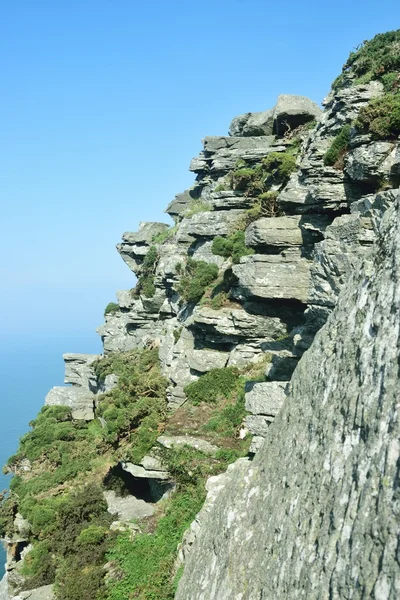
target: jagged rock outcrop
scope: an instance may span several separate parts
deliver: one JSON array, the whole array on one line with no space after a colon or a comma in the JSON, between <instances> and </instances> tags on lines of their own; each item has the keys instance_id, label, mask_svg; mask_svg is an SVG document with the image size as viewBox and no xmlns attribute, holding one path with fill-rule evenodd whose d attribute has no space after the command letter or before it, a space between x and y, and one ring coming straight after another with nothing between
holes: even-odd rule
<instances>
[{"instance_id":1,"label":"jagged rock outcrop","mask_svg":"<svg viewBox=\"0 0 400 600\"><path fill-rule=\"evenodd\" d=\"M177 600L247 600L281 598L373 598L385 600L398 598L400 593L400 569L397 555L400 515L398 494L400 429L397 413L399 392L398 363L400 348L400 193L383 218L377 248L372 261L366 261L347 283L330 318L300 362L291 381L291 392L254 461L250 464L240 463L231 473L198 531L176 596Z\"/></svg>"}]
</instances>

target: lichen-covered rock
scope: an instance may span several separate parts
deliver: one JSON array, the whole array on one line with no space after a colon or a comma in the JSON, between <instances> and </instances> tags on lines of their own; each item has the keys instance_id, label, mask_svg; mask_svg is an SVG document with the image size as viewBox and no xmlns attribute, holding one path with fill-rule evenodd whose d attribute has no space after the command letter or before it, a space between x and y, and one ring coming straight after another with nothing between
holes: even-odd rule
<instances>
[{"instance_id":1,"label":"lichen-covered rock","mask_svg":"<svg viewBox=\"0 0 400 600\"><path fill-rule=\"evenodd\" d=\"M267 382L251 384L248 384L248 389L245 398L245 409L254 415L261 415L275 417L283 405L286 395L286 383L275 381L271 382Z\"/></svg>"},{"instance_id":2,"label":"lichen-covered rock","mask_svg":"<svg viewBox=\"0 0 400 600\"><path fill-rule=\"evenodd\" d=\"M203 453L214 457L218 450L218 448L216 445L212 444L206 440L187 435L175 436L164 435L157 438L157 442L162 446L168 449L174 448L178 448L188 446Z\"/></svg>"},{"instance_id":3,"label":"lichen-covered rock","mask_svg":"<svg viewBox=\"0 0 400 600\"><path fill-rule=\"evenodd\" d=\"M229 134L232 136L242 136L246 137L251 136L270 136L273 134L274 118L275 109L273 108L265 111L252 113L247 113L234 118L231 123L229 129Z\"/></svg>"},{"instance_id":4,"label":"lichen-covered rock","mask_svg":"<svg viewBox=\"0 0 400 600\"><path fill-rule=\"evenodd\" d=\"M252 463L237 465L234 477L217 497L210 512L206 515L188 558L176 596L177 600L250 600L276 598L338 598L394 600L400 596L400 569L397 555L400 514L397 489L400 454L400 426L397 413L399 393L398 362L400 344L400 200L384 216L372 272L367 264L355 272L342 291L336 307L310 349L303 357L291 381L291 393L269 430L267 438Z\"/></svg>"}]
</instances>

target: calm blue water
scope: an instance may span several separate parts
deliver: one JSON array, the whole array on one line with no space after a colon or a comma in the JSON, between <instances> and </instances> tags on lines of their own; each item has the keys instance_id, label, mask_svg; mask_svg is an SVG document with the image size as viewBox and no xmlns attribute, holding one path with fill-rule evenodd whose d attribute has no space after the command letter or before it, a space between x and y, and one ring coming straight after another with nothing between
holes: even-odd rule
<instances>
[{"instance_id":1,"label":"calm blue water","mask_svg":"<svg viewBox=\"0 0 400 600\"><path fill-rule=\"evenodd\" d=\"M61 354L68 352L101 353L100 339L94 333L85 335L79 334L67 334L56 337L51 335L25 339L21 338L0 338L0 377L1 385L0 408L0 462L1 466L5 464L9 456L17 451L19 437L29 429L29 422L34 418L44 402L45 397L50 388L56 385L62 385L64 377L64 365ZM0 544L0 578L3 574L5 559L4 551ZM9 479L0 472L0 490L7 488Z\"/></svg>"}]
</instances>

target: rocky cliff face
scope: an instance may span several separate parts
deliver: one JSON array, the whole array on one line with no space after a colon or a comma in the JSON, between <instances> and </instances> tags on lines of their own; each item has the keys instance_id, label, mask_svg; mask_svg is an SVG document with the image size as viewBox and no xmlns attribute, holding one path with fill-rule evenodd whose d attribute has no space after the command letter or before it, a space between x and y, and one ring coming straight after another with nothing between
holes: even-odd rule
<instances>
[{"instance_id":1,"label":"rocky cliff face","mask_svg":"<svg viewBox=\"0 0 400 600\"><path fill-rule=\"evenodd\" d=\"M232 121L227 137L205 137L203 150L190 166L197 179L192 188L176 196L166 210L176 224L141 223L138 232L125 232L117 251L139 280L135 289L117 292L118 303L107 306L104 324L98 330L104 345L104 356L64 354L67 387L54 387L46 398L48 425L57 429L53 443L62 449L55 457L37 432L8 465L17 473L17 491L22 498L1 514L0 526L7 530L9 578L16 588L23 586L20 559L44 544L39 526L27 523L26 532L18 537L15 524L27 515L35 521L31 497L58 515L57 496L89 479L98 482L102 500L115 517L110 530L129 536L131 546L141 527L132 525L131 518L154 520L150 533L155 539L163 504L194 488L198 505L206 476L226 469L227 464L241 456L225 473L209 478L207 501L184 535L176 558L176 544L163 564L174 564L162 577L164 592L151 590L154 598L173 598L171 579L186 564L177 599L342 598L395 598L399 591L395 541L398 524L396 488L397 432L395 400L398 349L397 284L398 277L400 146L397 134L376 135L376 128L363 128L356 120L388 97L387 82L371 76L355 81L357 63L325 101L323 110L305 97L282 95L270 111L243 114ZM138 565L121 560L107 563L107 586L120 581L123 590L145 599L146 584L126 583ZM30 569L31 582L50 583L56 578L59 592L65 588L65 575L52 563L45 573ZM90 599L90 592L82 592L88 569L75 564L63 553L82 588L63 594L63 600ZM97 581L104 579L102 558L97 560ZM104 515L93 525L90 519L84 526L104 528ZM53 475L43 483L43 463ZM48 587L40 585L35 593L50 594ZM77 463L77 455L84 453L88 464ZM162 376L152 361L157 353ZM80 550L82 523L76 538ZM57 474L60 464L69 477ZM190 523L190 511L180 520Z\"/></svg>"},{"instance_id":2,"label":"rocky cliff face","mask_svg":"<svg viewBox=\"0 0 400 600\"><path fill-rule=\"evenodd\" d=\"M291 381L290 392L263 445L253 462L238 461L221 482L221 489L210 511L204 513L202 524L180 583L177 600L288 598L359 598L396 599L400 593L400 574L398 544L400 521L398 489L399 467L399 430L398 409L399 387L398 362L400 343L400 193L383 218L376 251L371 261L365 261L347 283L332 314L299 363Z\"/></svg>"}]
</instances>

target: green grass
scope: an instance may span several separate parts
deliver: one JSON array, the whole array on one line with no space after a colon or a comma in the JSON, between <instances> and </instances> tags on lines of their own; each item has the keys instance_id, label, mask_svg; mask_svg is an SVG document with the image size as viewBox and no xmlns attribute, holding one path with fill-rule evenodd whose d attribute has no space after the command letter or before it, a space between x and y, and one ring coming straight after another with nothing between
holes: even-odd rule
<instances>
[{"instance_id":1,"label":"green grass","mask_svg":"<svg viewBox=\"0 0 400 600\"><path fill-rule=\"evenodd\" d=\"M344 155L347 150L350 139L351 125L345 125L331 143L330 147L324 156L324 164L328 166L332 166L336 164L339 160Z\"/></svg>"},{"instance_id":2,"label":"green grass","mask_svg":"<svg viewBox=\"0 0 400 600\"><path fill-rule=\"evenodd\" d=\"M228 396L236 386L239 375L238 369L232 367L213 369L185 387L184 391L189 401L196 405L202 402L216 402L220 399Z\"/></svg>"}]
</instances>

